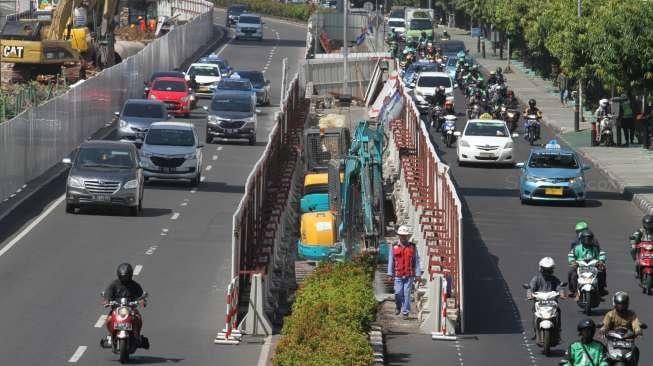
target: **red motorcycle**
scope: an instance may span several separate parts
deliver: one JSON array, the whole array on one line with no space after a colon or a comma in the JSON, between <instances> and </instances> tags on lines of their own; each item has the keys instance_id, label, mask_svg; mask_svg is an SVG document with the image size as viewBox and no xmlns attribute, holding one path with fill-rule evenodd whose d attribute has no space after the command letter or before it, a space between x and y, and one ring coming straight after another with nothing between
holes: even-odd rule
<instances>
[{"instance_id":1,"label":"red motorcycle","mask_svg":"<svg viewBox=\"0 0 653 366\"><path fill-rule=\"evenodd\" d=\"M140 335L141 322L140 314L138 312L138 305L142 303L146 307L147 292L143 296L135 301L130 301L126 298L122 298L118 301L111 301L103 306L112 308L108 321L111 332L110 337L102 339L100 343L101 347L106 348L111 348L113 353L119 355L120 364L128 363L130 354L133 354L139 347L149 349L149 341Z\"/></svg>"},{"instance_id":2,"label":"red motorcycle","mask_svg":"<svg viewBox=\"0 0 653 366\"><path fill-rule=\"evenodd\" d=\"M644 293L651 294L653 286L653 242L649 241L643 241L638 244L636 248L638 269L638 273L640 281L640 285L642 288Z\"/></svg>"}]
</instances>

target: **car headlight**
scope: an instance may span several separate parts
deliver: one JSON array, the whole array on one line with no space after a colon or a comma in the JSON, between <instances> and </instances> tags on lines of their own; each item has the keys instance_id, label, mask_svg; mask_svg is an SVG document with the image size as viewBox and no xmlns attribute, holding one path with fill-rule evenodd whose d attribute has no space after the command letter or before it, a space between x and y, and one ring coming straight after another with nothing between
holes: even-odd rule
<instances>
[{"instance_id":1,"label":"car headlight","mask_svg":"<svg viewBox=\"0 0 653 366\"><path fill-rule=\"evenodd\" d=\"M533 182L537 182L541 179L540 178L529 174L527 174L525 178L528 181Z\"/></svg>"},{"instance_id":2,"label":"car headlight","mask_svg":"<svg viewBox=\"0 0 653 366\"><path fill-rule=\"evenodd\" d=\"M464 140L460 140L459 143L460 146L463 147L470 147L469 143L468 142Z\"/></svg>"},{"instance_id":3,"label":"car headlight","mask_svg":"<svg viewBox=\"0 0 653 366\"><path fill-rule=\"evenodd\" d=\"M509 149L513 148L514 145L512 141L510 141L506 143L504 147L504 149Z\"/></svg>"},{"instance_id":4,"label":"car headlight","mask_svg":"<svg viewBox=\"0 0 653 366\"><path fill-rule=\"evenodd\" d=\"M578 183L582 184L583 182L583 177L581 176L580 176L573 178L569 179L569 183L571 184Z\"/></svg>"},{"instance_id":5,"label":"car headlight","mask_svg":"<svg viewBox=\"0 0 653 366\"><path fill-rule=\"evenodd\" d=\"M70 176L68 179L68 186L72 188L83 189L84 187L84 182L82 178L78 177Z\"/></svg>"},{"instance_id":6,"label":"car headlight","mask_svg":"<svg viewBox=\"0 0 653 366\"><path fill-rule=\"evenodd\" d=\"M197 158L197 156L195 152L189 154L187 154L183 157L187 160L193 160Z\"/></svg>"},{"instance_id":7,"label":"car headlight","mask_svg":"<svg viewBox=\"0 0 653 366\"><path fill-rule=\"evenodd\" d=\"M188 102L189 98L189 96L185 96L185 97L180 98L180 101L185 103Z\"/></svg>"},{"instance_id":8,"label":"car headlight","mask_svg":"<svg viewBox=\"0 0 653 366\"><path fill-rule=\"evenodd\" d=\"M157 97L154 95L150 93L149 98L149 99L153 100L157 100Z\"/></svg>"},{"instance_id":9,"label":"car headlight","mask_svg":"<svg viewBox=\"0 0 653 366\"><path fill-rule=\"evenodd\" d=\"M119 120L120 129L121 128L125 128L127 127L127 123L126 121L121 119L122 120Z\"/></svg>"},{"instance_id":10,"label":"car headlight","mask_svg":"<svg viewBox=\"0 0 653 366\"><path fill-rule=\"evenodd\" d=\"M125 189L136 189L138 186L138 180L134 179L126 182L123 187Z\"/></svg>"},{"instance_id":11,"label":"car headlight","mask_svg":"<svg viewBox=\"0 0 653 366\"><path fill-rule=\"evenodd\" d=\"M214 115L209 115L208 118L208 124L213 125L217 125L218 123L218 117Z\"/></svg>"}]
</instances>

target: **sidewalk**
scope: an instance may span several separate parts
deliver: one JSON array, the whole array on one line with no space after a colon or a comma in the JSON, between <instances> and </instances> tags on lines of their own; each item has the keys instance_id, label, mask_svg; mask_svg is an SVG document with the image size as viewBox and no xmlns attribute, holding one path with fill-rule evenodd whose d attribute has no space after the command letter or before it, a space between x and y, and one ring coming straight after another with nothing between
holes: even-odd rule
<instances>
[{"instance_id":1,"label":"sidewalk","mask_svg":"<svg viewBox=\"0 0 653 366\"><path fill-rule=\"evenodd\" d=\"M586 110L585 115L587 121L580 124L581 131L575 133L573 128L574 116L573 106L561 106L559 95L550 81L542 79L533 73L524 69L519 62L511 61L512 72L505 74L509 86L521 102L532 98L536 99L538 107L542 110L544 123L553 129L563 141L576 150L587 160L591 162L599 169L604 172L616 187L623 192L625 197L632 200L642 211L653 212L653 152L642 148L641 145L632 145L628 148L620 147L590 147L589 126L590 115ZM499 67L505 69L507 65L507 59L500 60L497 52L496 56L492 54L491 43L486 41L486 59L482 58L482 54L477 52L477 40L469 36L469 32L461 29L445 27L454 39L462 40L478 64L488 72Z\"/></svg>"}]
</instances>

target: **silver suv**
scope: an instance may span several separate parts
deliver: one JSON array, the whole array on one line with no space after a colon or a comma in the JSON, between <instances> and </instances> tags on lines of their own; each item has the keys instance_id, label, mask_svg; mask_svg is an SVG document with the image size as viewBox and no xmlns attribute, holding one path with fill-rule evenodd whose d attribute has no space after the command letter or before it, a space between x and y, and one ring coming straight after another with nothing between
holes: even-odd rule
<instances>
[{"instance_id":1,"label":"silver suv","mask_svg":"<svg viewBox=\"0 0 653 366\"><path fill-rule=\"evenodd\" d=\"M200 143L192 124L177 122L158 122L152 124L146 136L140 152L140 160L146 180L150 178L167 179L188 179L194 187L200 183L202 165L202 150L203 144Z\"/></svg>"},{"instance_id":2,"label":"silver suv","mask_svg":"<svg viewBox=\"0 0 653 366\"><path fill-rule=\"evenodd\" d=\"M121 112L114 113L118 119L117 138L123 140L129 140L133 141L140 140L142 141L150 125L154 122L165 121L170 118L168 113L166 104L164 102L155 100L129 99L125 103Z\"/></svg>"}]
</instances>

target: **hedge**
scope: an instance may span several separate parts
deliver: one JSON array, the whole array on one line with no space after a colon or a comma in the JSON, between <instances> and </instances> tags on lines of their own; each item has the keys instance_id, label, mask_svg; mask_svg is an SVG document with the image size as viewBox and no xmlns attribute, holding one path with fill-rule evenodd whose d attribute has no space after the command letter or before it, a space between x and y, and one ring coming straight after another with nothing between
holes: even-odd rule
<instances>
[{"instance_id":1,"label":"hedge","mask_svg":"<svg viewBox=\"0 0 653 366\"><path fill-rule=\"evenodd\" d=\"M236 4L245 4L249 6L251 12L259 13L276 17L306 21L308 20L311 13L316 7L312 4L286 4L271 0L214 0L215 5L221 7L227 7Z\"/></svg>"},{"instance_id":2,"label":"hedge","mask_svg":"<svg viewBox=\"0 0 653 366\"><path fill-rule=\"evenodd\" d=\"M366 334L375 316L377 306L372 286L372 279L374 268L369 258L347 263L326 263L319 266L298 291L293 307L292 315L286 317L282 331L282 338L277 347L273 362L275 366L313 365L341 365L364 366L373 364L373 353Z\"/></svg>"}]
</instances>

